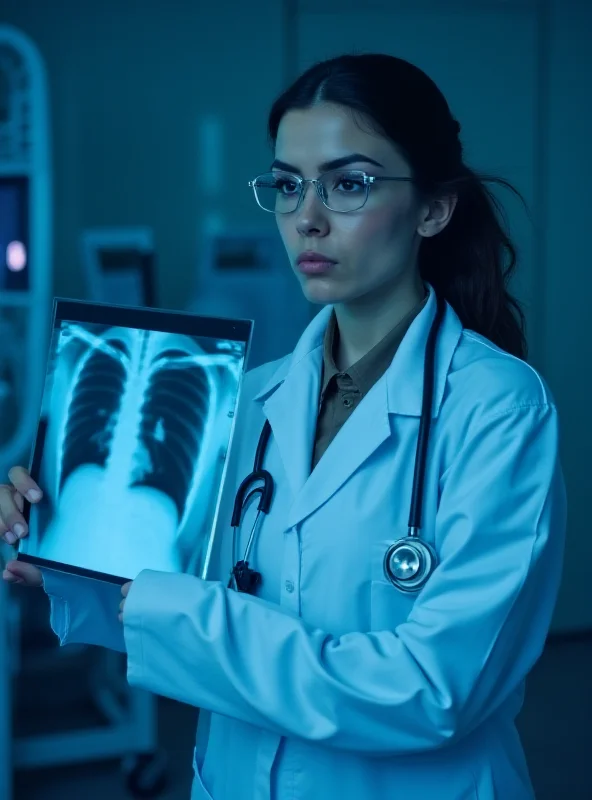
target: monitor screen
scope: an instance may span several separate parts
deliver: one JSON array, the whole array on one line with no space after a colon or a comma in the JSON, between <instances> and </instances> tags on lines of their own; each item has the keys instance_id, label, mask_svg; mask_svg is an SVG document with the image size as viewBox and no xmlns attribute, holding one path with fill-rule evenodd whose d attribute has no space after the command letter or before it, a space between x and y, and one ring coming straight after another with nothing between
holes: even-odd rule
<instances>
[{"instance_id":1,"label":"monitor screen","mask_svg":"<svg viewBox=\"0 0 592 800\"><path fill-rule=\"evenodd\" d=\"M26 291L29 287L29 178L22 176L0 176L0 291Z\"/></svg>"}]
</instances>

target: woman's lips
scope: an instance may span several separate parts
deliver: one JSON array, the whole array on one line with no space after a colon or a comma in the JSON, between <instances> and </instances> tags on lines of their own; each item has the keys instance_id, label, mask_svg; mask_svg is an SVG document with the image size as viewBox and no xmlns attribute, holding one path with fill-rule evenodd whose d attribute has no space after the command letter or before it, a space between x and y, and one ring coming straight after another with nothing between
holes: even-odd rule
<instances>
[{"instance_id":1,"label":"woman's lips","mask_svg":"<svg viewBox=\"0 0 592 800\"><path fill-rule=\"evenodd\" d=\"M297 265L298 270L303 274L308 275L315 275L324 274L332 270L336 266L336 262L332 261L324 261L302 260Z\"/></svg>"}]
</instances>

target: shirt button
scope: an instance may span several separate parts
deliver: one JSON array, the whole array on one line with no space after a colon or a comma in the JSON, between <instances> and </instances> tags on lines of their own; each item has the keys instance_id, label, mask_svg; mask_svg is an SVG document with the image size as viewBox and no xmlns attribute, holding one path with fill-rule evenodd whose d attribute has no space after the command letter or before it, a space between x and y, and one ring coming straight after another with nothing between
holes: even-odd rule
<instances>
[{"instance_id":1,"label":"shirt button","mask_svg":"<svg viewBox=\"0 0 592 800\"><path fill-rule=\"evenodd\" d=\"M294 583L290 580L286 580L285 583L285 588L286 592L291 593L294 591Z\"/></svg>"},{"instance_id":2,"label":"shirt button","mask_svg":"<svg viewBox=\"0 0 592 800\"><path fill-rule=\"evenodd\" d=\"M343 399L343 404L346 408L350 408L353 404L353 400L351 398L347 397Z\"/></svg>"}]
</instances>

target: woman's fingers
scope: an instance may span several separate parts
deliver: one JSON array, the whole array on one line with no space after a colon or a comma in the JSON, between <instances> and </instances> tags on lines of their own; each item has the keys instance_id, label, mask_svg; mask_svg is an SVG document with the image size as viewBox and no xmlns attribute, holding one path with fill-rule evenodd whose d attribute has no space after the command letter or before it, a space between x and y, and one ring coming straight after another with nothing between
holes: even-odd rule
<instances>
[{"instance_id":1,"label":"woman's fingers","mask_svg":"<svg viewBox=\"0 0 592 800\"><path fill-rule=\"evenodd\" d=\"M18 500L18 495L13 487L9 485L0 485L0 533L8 544L14 544L18 539L26 535L29 530L22 514L22 497Z\"/></svg>"},{"instance_id":2,"label":"woman's fingers","mask_svg":"<svg viewBox=\"0 0 592 800\"><path fill-rule=\"evenodd\" d=\"M16 466L10 469L8 473L9 480L16 490L20 494L32 503L38 502L42 496L42 492L40 488L31 477L28 471L24 467Z\"/></svg>"},{"instance_id":3,"label":"woman's fingers","mask_svg":"<svg viewBox=\"0 0 592 800\"><path fill-rule=\"evenodd\" d=\"M7 563L2 575L3 580L9 583L23 584L30 587L40 587L43 583L42 573L35 565L24 562L14 560Z\"/></svg>"},{"instance_id":4,"label":"woman's fingers","mask_svg":"<svg viewBox=\"0 0 592 800\"><path fill-rule=\"evenodd\" d=\"M4 569L2 574L2 578L5 582L9 583L20 584L25 584L25 580L6 569Z\"/></svg>"},{"instance_id":5,"label":"woman's fingers","mask_svg":"<svg viewBox=\"0 0 592 800\"><path fill-rule=\"evenodd\" d=\"M25 497L33 503L39 502L43 493L25 468L17 466L10 469L8 475L11 483L0 485L0 533L8 544L14 544L18 539L27 535L28 527L22 514Z\"/></svg>"}]
</instances>

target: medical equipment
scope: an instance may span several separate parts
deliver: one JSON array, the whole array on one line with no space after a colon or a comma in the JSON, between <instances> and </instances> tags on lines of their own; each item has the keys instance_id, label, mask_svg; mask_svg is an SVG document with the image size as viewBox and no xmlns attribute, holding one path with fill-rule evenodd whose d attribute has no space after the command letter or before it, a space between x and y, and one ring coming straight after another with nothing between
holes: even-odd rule
<instances>
[{"instance_id":1,"label":"medical equipment","mask_svg":"<svg viewBox=\"0 0 592 800\"><path fill-rule=\"evenodd\" d=\"M0 330L2 345L0 356L0 391L3 412L0 417L0 474L5 478L8 469L21 461L28 452L36 426L39 401L43 386L43 365L45 361L50 310L52 234L51 172L46 77L44 67L35 45L18 30L9 26L0 26L0 87L5 90L0 92Z\"/></svg>"},{"instance_id":2,"label":"medical equipment","mask_svg":"<svg viewBox=\"0 0 592 800\"><path fill-rule=\"evenodd\" d=\"M152 307L156 306L155 289L155 257L154 238L152 229L145 227L116 227L112 228L88 229L82 232L80 239L82 266L86 281L87 296L91 301L141 307Z\"/></svg>"},{"instance_id":3,"label":"medical equipment","mask_svg":"<svg viewBox=\"0 0 592 800\"><path fill-rule=\"evenodd\" d=\"M438 558L433 547L419 538L421 528L428 441L431 424L435 376L435 356L438 332L446 309L445 301L437 294L437 310L427 339L425 352L422 405L415 461L408 529L407 535L391 544L386 551L383 565L386 578L396 588L405 593L416 592L423 588L437 564ZM260 498L255 519L249 537L242 560L237 561L231 572L228 588L236 588L239 592L254 594L262 579L261 574L250 568L248 560L261 514L268 513L271 505L274 487L273 476L262 466L272 427L267 419L262 430L256 451L253 470L241 483L236 495L231 522L233 530L233 561L236 540L243 512L251 498L258 494Z\"/></svg>"},{"instance_id":4,"label":"medical equipment","mask_svg":"<svg viewBox=\"0 0 592 800\"><path fill-rule=\"evenodd\" d=\"M25 459L35 431L39 399L42 387L51 279L51 171L46 72L38 50L29 38L12 26L0 25L0 342L0 482L6 481L7 469ZM12 797L12 761L18 759L21 742L13 740L12 728L13 677L20 668L19 635L20 607L6 584L0 580L0 663L2 667L0 688L0 798L8 800ZM11 549L2 545L1 555L3 562L13 555Z\"/></svg>"},{"instance_id":5,"label":"medical equipment","mask_svg":"<svg viewBox=\"0 0 592 800\"><path fill-rule=\"evenodd\" d=\"M277 230L262 228L227 229L220 219L219 229L213 216L204 220L200 250L200 266L195 296L188 310L204 315L254 320L254 327L248 362L249 369L285 356L292 350L312 316L310 304L297 289L296 280L287 261L285 251Z\"/></svg>"},{"instance_id":6,"label":"medical equipment","mask_svg":"<svg viewBox=\"0 0 592 800\"><path fill-rule=\"evenodd\" d=\"M52 279L52 214L50 125L46 69L35 43L12 25L0 25L0 343L0 482L5 481L9 467L26 462L38 422L39 404L43 389L50 322ZM121 669L125 662L123 655L106 650L96 651L90 691L95 706L107 723L76 730L53 730L15 736L12 727L15 692L13 681L22 681L29 668L37 672L54 669L59 672L80 653L78 647L22 649L22 598L0 580L0 799L9 800L13 797L13 768L25 769L122 756L133 760L124 764L126 784L132 793L146 795L162 787L165 776L157 749L156 705L154 696L141 690L130 690ZM14 550L2 544L0 554L2 562L14 557Z\"/></svg>"}]
</instances>

